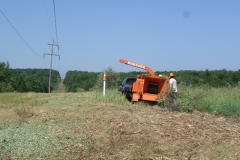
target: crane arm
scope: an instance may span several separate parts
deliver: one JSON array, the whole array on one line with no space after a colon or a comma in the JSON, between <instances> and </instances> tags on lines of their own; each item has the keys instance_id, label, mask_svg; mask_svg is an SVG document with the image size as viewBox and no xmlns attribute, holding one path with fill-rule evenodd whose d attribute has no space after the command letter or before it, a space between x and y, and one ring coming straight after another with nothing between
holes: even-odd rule
<instances>
[{"instance_id":1,"label":"crane arm","mask_svg":"<svg viewBox=\"0 0 240 160\"><path fill-rule=\"evenodd\" d=\"M142 69L146 70L152 77L155 77L155 74L152 69L147 66L133 62L127 60L121 59L120 58L120 62L125 64L128 65L136 67Z\"/></svg>"}]
</instances>

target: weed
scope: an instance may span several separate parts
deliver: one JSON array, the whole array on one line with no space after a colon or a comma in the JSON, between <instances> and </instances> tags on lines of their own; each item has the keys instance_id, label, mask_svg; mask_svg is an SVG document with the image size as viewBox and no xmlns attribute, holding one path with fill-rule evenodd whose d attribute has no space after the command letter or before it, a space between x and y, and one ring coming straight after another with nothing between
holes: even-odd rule
<instances>
[{"instance_id":1,"label":"weed","mask_svg":"<svg viewBox=\"0 0 240 160\"><path fill-rule=\"evenodd\" d=\"M99 91L96 91L92 92L90 99L93 101L99 102L110 103L125 104L129 104L129 103L125 97L123 95L119 94L120 93L116 90L106 90L106 94L107 95L103 96L103 93Z\"/></svg>"},{"instance_id":2,"label":"weed","mask_svg":"<svg viewBox=\"0 0 240 160\"><path fill-rule=\"evenodd\" d=\"M23 107L18 107L14 109L14 112L21 118L23 119L21 120L24 120L33 116L34 115L34 111L32 109Z\"/></svg>"},{"instance_id":3,"label":"weed","mask_svg":"<svg viewBox=\"0 0 240 160\"><path fill-rule=\"evenodd\" d=\"M157 98L157 102L158 106L163 107L161 108L166 108L164 107L169 108L171 104L171 103L169 99L167 97L167 93L163 93L165 94L160 94Z\"/></svg>"}]
</instances>

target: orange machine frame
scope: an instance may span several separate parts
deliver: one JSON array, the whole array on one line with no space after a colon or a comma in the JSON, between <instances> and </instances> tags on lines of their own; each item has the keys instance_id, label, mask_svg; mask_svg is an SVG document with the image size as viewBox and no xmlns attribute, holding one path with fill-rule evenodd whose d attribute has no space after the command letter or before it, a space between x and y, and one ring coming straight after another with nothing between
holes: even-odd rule
<instances>
[{"instance_id":1,"label":"orange machine frame","mask_svg":"<svg viewBox=\"0 0 240 160\"><path fill-rule=\"evenodd\" d=\"M156 76L152 69L147 66L133 62L127 60L121 59L120 58L120 62L125 64L146 70L149 73L145 75L138 75L136 80L133 84L132 91L133 95L132 98L132 102L136 102L140 100L147 101L151 101L156 102L159 95L163 94L167 91L166 84L167 79L164 77Z\"/></svg>"}]
</instances>

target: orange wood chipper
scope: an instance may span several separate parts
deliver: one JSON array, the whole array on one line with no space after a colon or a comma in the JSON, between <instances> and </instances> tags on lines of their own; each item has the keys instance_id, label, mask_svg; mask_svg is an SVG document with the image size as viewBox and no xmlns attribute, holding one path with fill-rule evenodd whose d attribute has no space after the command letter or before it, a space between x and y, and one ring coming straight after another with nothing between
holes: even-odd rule
<instances>
[{"instance_id":1,"label":"orange wood chipper","mask_svg":"<svg viewBox=\"0 0 240 160\"><path fill-rule=\"evenodd\" d=\"M137 75L137 76L136 80L131 88L132 96L132 100L131 100L133 103L139 101L139 100L148 101L157 102L157 97L162 94L166 93L167 89L166 82L167 84L167 78L165 77L160 76L156 76L152 69L147 66L133 62L127 60L121 59L120 58L120 62L125 64L128 65L146 70L148 73L149 74Z\"/></svg>"}]
</instances>

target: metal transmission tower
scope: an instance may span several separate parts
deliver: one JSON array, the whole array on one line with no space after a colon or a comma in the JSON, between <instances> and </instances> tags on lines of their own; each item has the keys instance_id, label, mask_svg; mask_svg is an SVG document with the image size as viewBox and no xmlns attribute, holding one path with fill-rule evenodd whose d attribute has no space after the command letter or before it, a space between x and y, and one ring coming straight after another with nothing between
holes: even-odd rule
<instances>
[{"instance_id":1,"label":"metal transmission tower","mask_svg":"<svg viewBox=\"0 0 240 160\"><path fill-rule=\"evenodd\" d=\"M59 45L57 44L55 44L54 40L52 44L47 44L49 45L51 49L51 53L44 53L44 57L45 59L45 55L50 55L51 57L50 65L49 80L49 85L48 92L51 93L50 84L51 86L51 76L52 62L52 56L55 55L53 56L58 56L60 61L60 55L58 54L54 54L53 51L53 47L56 46L57 46L59 50Z\"/></svg>"}]
</instances>

